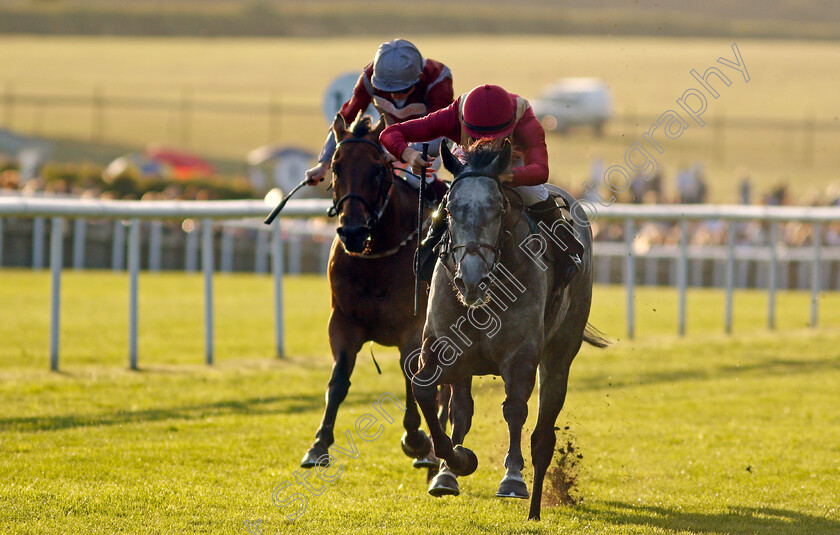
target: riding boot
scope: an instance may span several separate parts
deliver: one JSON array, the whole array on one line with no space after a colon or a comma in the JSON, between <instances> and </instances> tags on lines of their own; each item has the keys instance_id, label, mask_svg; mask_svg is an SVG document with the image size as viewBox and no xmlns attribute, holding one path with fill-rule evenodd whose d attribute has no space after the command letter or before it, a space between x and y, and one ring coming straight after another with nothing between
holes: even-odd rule
<instances>
[{"instance_id":1,"label":"riding boot","mask_svg":"<svg viewBox=\"0 0 840 535\"><path fill-rule=\"evenodd\" d=\"M538 225L540 231L548 241L555 246L557 253L557 262L563 275L563 279L566 283L579 271L584 251L584 247L577 236L572 227L572 223L566 218L553 197L536 203L528 208L528 212ZM539 225L540 221L544 225Z\"/></svg>"},{"instance_id":2,"label":"riding boot","mask_svg":"<svg viewBox=\"0 0 840 535\"><path fill-rule=\"evenodd\" d=\"M437 245L447 228L446 221L446 217L442 209L438 208L431 216L431 223L426 236L420 243L420 279L431 284L431 280L437 258L435 251Z\"/></svg>"}]
</instances>

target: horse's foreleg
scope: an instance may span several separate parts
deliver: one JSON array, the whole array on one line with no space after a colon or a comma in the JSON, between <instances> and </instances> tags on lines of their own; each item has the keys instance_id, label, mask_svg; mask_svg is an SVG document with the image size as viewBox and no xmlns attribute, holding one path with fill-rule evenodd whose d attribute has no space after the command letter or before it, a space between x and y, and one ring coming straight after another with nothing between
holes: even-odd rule
<instances>
[{"instance_id":1,"label":"horse's foreleg","mask_svg":"<svg viewBox=\"0 0 840 535\"><path fill-rule=\"evenodd\" d=\"M471 427L472 418L474 411L474 403L471 394L471 386L472 378L470 377L451 385L452 405L451 409L453 421L452 438L452 442L456 445L462 444Z\"/></svg>"},{"instance_id":2,"label":"horse's foreleg","mask_svg":"<svg viewBox=\"0 0 840 535\"><path fill-rule=\"evenodd\" d=\"M521 448L521 433L528 414L527 402L533 390L536 378L536 372L539 355L534 347L527 345L518 351L505 361L501 370L505 385L506 397L502 405L504 417L508 425L509 433L509 448L504 461L506 472L495 495L499 497L528 498L527 486L521 474L524 464Z\"/></svg>"},{"instance_id":3,"label":"horse's foreleg","mask_svg":"<svg viewBox=\"0 0 840 535\"><path fill-rule=\"evenodd\" d=\"M405 433L402 438L401 445L405 455L415 459L412 465L416 468L427 468L429 471L427 475L427 481L431 480L438 471L440 460L435 455L431 447L431 441L425 433L419 428L421 419L413 393L411 379L417 372L419 368L419 359L410 357L419 344L414 343L401 349L401 368L405 371L407 408L404 417L404 422ZM438 420L445 432L449 415L449 404L451 393L450 385L440 385L437 401L438 411Z\"/></svg>"},{"instance_id":4,"label":"horse's foreleg","mask_svg":"<svg viewBox=\"0 0 840 535\"><path fill-rule=\"evenodd\" d=\"M438 396L438 404L439 408L438 413L438 419L442 428L445 431L447 427L447 422L449 421L451 413L450 408L450 401L452 397L452 389L450 385L440 385Z\"/></svg>"},{"instance_id":5,"label":"horse's foreleg","mask_svg":"<svg viewBox=\"0 0 840 535\"><path fill-rule=\"evenodd\" d=\"M451 442L444 432L437 414L437 390L441 367L439 366L437 356L429 348L433 339L428 337L423 344L423 363L419 370L408 379L415 399L427 423L434 442L435 450L439 456L450 452L452 448Z\"/></svg>"},{"instance_id":6,"label":"horse's foreleg","mask_svg":"<svg viewBox=\"0 0 840 535\"><path fill-rule=\"evenodd\" d=\"M450 405L450 401L452 397L452 390L450 385L443 384L439 386L438 399L438 420L445 433L451 416ZM432 465L428 465L427 482L431 482L434 477L438 474L440 466L440 459L432 451L427 457L429 461L435 463Z\"/></svg>"},{"instance_id":7,"label":"horse's foreleg","mask_svg":"<svg viewBox=\"0 0 840 535\"><path fill-rule=\"evenodd\" d=\"M441 385L441 400L440 404L443 405L443 398L447 403L451 400L451 405L446 412L452 416L453 421L452 442L456 445L461 445L470 428L474 408L471 393L471 378L467 378L452 385ZM455 473L449 469L446 464L442 464L439 471L430 482L428 492L434 496L459 495L459 488ZM439 423L445 431L446 420L442 406L439 415Z\"/></svg>"},{"instance_id":8,"label":"horse's foreleg","mask_svg":"<svg viewBox=\"0 0 840 535\"><path fill-rule=\"evenodd\" d=\"M434 445L435 453L438 457L445 460L449 469L457 475L470 475L477 467L477 459L473 452L459 445L453 448L452 440L446 434L438 418L437 409L437 387L442 370L437 354L430 349L434 339L430 337L423 342L423 363L419 371L412 379L413 392L431 433Z\"/></svg>"},{"instance_id":9,"label":"horse's foreleg","mask_svg":"<svg viewBox=\"0 0 840 535\"><path fill-rule=\"evenodd\" d=\"M439 386L437 403L438 405L438 420L445 433L450 417L450 408L451 390L450 385L443 384ZM413 464L414 468L421 468L425 467L428 469L427 476L427 482L431 482L434 477L438 474L440 465L440 460L435 454L434 450L431 450L424 458L415 460Z\"/></svg>"},{"instance_id":10,"label":"horse's foreleg","mask_svg":"<svg viewBox=\"0 0 840 535\"><path fill-rule=\"evenodd\" d=\"M329 338L334 361L331 375L326 394L326 405L322 420L316 435L316 440L305 455L301 462L301 468L312 468L318 465L324 466L328 464L328 449L334 442L334 429L338 408L346 397L350 386L350 377L354 368L357 354L363 342L362 337L357 328L339 313L334 310L331 316L329 324Z\"/></svg>"}]
</instances>

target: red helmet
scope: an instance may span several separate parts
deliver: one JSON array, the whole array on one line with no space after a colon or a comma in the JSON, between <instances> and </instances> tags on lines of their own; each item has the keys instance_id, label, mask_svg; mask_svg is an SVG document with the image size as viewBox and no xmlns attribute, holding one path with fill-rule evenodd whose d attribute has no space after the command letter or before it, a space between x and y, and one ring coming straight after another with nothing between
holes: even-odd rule
<instances>
[{"instance_id":1,"label":"red helmet","mask_svg":"<svg viewBox=\"0 0 840 535\"><path fill-rule=\"evenodd\" d=\"M515 97L499 86L486 84L475 88L466 95L463 107L463 129L471 137L476 139L487 138L496 139L506 137L516 128L516 110Z\"/></svg>"}]
</instances>

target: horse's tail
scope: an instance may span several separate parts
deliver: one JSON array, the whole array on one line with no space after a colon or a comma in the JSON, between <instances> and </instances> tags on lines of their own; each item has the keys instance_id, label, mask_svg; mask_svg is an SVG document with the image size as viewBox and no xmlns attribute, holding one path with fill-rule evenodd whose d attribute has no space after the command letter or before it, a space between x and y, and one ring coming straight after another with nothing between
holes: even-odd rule
<instances>
[{"instance_id":1,"label":"horse's tail","mask_svg":"<svg viewBox=\"0 0 840 535\"><path fill-rule=\"evenodd\" d=\"M587 322L583 335L583 338L585 342L597 348L606 348L610 343L605 337L603 333Z\"/></svg>"}]
</instances>

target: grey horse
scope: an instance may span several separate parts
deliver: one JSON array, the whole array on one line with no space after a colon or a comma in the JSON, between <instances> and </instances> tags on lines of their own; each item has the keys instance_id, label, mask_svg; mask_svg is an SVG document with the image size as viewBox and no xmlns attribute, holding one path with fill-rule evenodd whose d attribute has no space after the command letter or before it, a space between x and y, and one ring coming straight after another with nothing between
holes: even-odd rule
<instances>
[{"instance_id":1,"label":"grey horse","mask_svg":"<svg viewBox=\"0 0 840 535\"><path fill-rule=\"evenodd\" d=\"M529 518L539 520L544 475L552 460L556 441L554 425L565 400L570 366L584 341L598 347L606 347L606 341L588 325L592 293L591 229L576 222L574 227L586 249L579 272L569 281L558 280L551 259L562 247L552 248L553 228L533 229L524 215L523 203L513 189L502 185L497 177L510 166L511 148L507 140L501 150L484 141L467 150L467 164L460 164L443 144L442 155L445 167L455 176L446 205L449 238L444 244L432 279L419 371L412 378L412 390L431 431L436 456L443 459L440 472L432 481L428 492L435 496L459 493L456 477L468 475L476 470L478 462L474 452L461 446L472 422L473 402L470 390L472 375L501 375L506 390L502 410L509 430L509 447L504 462L506 472L495 495L501 497L529 498L528 488L521 474L524 464L520 441L531 395L539 369L539 414L531 439L531 454L534 471ZM451 384L452 439L440 424L436 410L436 387L440 384ZM575 200L564 192L564 198L570 205Z\"/></svg>"}]
</instances>

